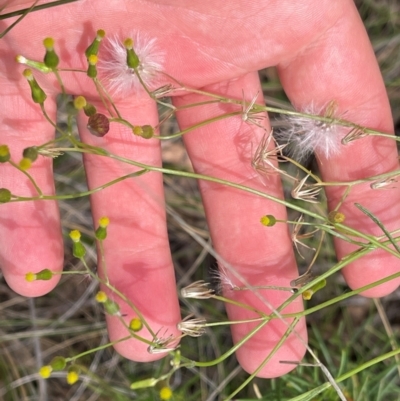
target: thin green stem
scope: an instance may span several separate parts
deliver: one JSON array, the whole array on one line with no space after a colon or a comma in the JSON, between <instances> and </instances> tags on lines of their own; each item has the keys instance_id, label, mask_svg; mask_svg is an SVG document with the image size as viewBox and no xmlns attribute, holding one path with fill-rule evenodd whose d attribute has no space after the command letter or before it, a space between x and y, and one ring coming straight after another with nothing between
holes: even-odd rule
<instances>
[{"instance_id":1,"label":"thin green stem","mask_svg":"<svg viewBox=\"0 0 400 401\"><path fill-rule=\"evenodd\" d=\"M59 74L58 70L53 70L53 72L55 75L59 85L60 85L60 88L63 95L66 95L65 88L62 80L60 75Z\"/></svg>"},{"instance_id":2,"label":"thin green stem","mask_svg":"<svg viewBox=\"0 0 400 401\"><path fill-rule=\"evenodd\" d=\"M268 355L252 374L226 398L226 401L230 400L251 382L263 368L271 359L279 349L284 343L288 337L293 331L296 325L298 324L299 320L297 317L291 323L285 332L277 343Z\"/></svg>"},{"instance_id":3,"label":"thin green stem","mask_svg":"<svg viewBox=\"0 0 400 401\"><path fill-rule=\"evenodd\" d=\"M108 288L112 292L119 297L128 304L131 309L135 312L142 322L147 329L151 336L154 338L156 335L142 314L134 304L121 292L109 282L108 278L101 278L96 274L91 271L86 262L84 258L80 258L80 260L86 269L88 274L94 279ZM151 346L152 342L132 332L131 336Z\"/></svg>"},{"instance_id":4,"label":"thin green stem","mask_svg":"<svg viewBox=\"0 0 400 401\"><path fill-rule=\"evenodd\" d=\"M261 316L267 317L267 316L264 312L260 311L257 309L246 304L221 296L213 295L212 298L223 302L226 303L228 303L239 307L256 313L260 315Z\"/></svg>"},{"instance_id":5,"label":"thin green stem","mask_svg":"<svg viewBox=\"0 0 400 401\"><path fill-rule=\"evenodd\" d=\"M28 14L30 12L38 11L49 8L54 7L65 4L75 2L81 0L60 0L49 3L36 6L38 0L36 0L32 6L28 8L23 9L12 12L6 14L0 15L0 20L4 20L10 18L20 15L24 16ZM20 18L19 20L16 22L19 22Z\"/></svg>"},{"instance_id":6,"label":"thin green stem","mask_svg":"<svg viewBox=\"0 0 400 401\"><path fill-rule=\"evenodd\" d=\"M22 169L21 169L19 165L10 160L9 159L9 164L11 165L22 173L27 177L34 187L37 192L39 196L39 199L43 199L43 193L40 188L37 184L35 180L33 178L26 170ZM15 200L12 200L9 202L13 202Z\"/></svg>"},{"instance_id":7,"label":"thin green stem","mask_svg":"<svg viewBox=\"0 0 400 401\"><path fill-rule=\"evenodd\" d=\"M9 201L11 202L22 201L47 200L56 200L73 199L86 196L93 194L124 180L130 178L139 176L148 172L148 170L141 170L136 172L125 175L93 189L79 193L72 194L68 195L45 195L38 197L18 197L14 200Z\"/></svg>"},{"instance_id":8,"label":"thin green stem","mask_svg":"<svg viewBox=\"0 0 400 401\"><path fill-rule=\"evenodd\" d=\"M2 20L18 15L20 15L20 17L4 30L0 35L0 39L1 39L12 29L20 22L24 19L26 15L32 11L34 11L34 9L39 0L35 0L31 7L28 8L23 10L20 10L19 14L13 15L16 12L2 15L0 15L0 20Z\"/></svg>"},{"instance_id":9,"label":"thin green stem","mask_svg":"<svg viewBox=\"0 0 400 401\"><path fill-rule=\"evenodd\" d=\"M241 114L241 112L230 112L232 113L227 113L208 119L189 127L174 134L162 136L156 136L156 135L153 137L162 140L168 140L176 138L184 135L185 134L195 130L201 127L205 126L214 122L220 121L231 117L236 116Z\"/></svg>"}]
</instances>

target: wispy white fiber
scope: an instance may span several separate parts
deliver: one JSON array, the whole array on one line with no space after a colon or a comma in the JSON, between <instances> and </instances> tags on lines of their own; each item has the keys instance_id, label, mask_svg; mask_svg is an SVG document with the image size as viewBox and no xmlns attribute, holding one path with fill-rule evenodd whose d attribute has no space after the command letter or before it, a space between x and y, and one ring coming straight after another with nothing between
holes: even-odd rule
<instances>
[{"instance_id":1,"label":"wispy white fiber","mask_svg":"<svg viewBox=\"0 0 400 401\"><path fill-rule=\"evenodd\" d=\"M98 68L103 82L112 95L128 95L140 90L142 86L137 76L132 68L128 67L126 59L127 55L123 41L128 37L132 38L134 42L133 48L140 61L138 69L141 77L145 84L152 89L157 88L158 75L163 67L165 59L165 53L157 47L156 39L137 33L133 33L126 37L115 36L104 40L102 44L104 46L99 61Z\"/></svg>"},{"instance_id":2,"label":"wispy white fiber","mask_svg":"<svg viewBox=\"0 0 400 401\"><path fill-rule=\"evenodd\" d=\"M288 143L290 146L292 157L299 161L303 160L314 152L318 155L322 155L328 159L340 152L341 142L341 128L337 125L333 123L323 121L319 121L306 116L291 115L287 115L282 117L287 126L275 135L280 143ZM302 114L323 115L324 108L318 109L312 105L302 110Z\"/></svg>"}]
</instances>

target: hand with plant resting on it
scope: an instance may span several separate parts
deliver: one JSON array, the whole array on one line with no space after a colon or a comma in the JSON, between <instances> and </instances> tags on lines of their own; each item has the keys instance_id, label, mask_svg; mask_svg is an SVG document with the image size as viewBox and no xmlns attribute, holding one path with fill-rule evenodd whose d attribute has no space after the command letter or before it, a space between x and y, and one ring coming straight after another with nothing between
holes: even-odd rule
<instances>
[{"instance_id":1,"label":"hand with plant resting on it","mask_svg":"<svg viewBox=\"0 0 400 401\"><path fill-rule=\"evenodd\" d=\"M334 99L338 106L337 115L359 124L389 133L393 131L391 114L383 82L372 48L352 0L266 1L233 0L216 5L212 1L190 2L180 0L154 1L115 1L105 2L85 0L29 14L0 41L1 143L8 145L16 162L24 148L51 140L54 130L31 99L26 81L22 75L23 67L15 64L15 55L21 54L30 59L41 59L44 53L42 42L45 37L54 37L60 60L60 68L86 68L85 50L99 28L104 29L108 37L115 35L123 39L137 33L156 41L157 48L165 53L163 71L189 87L249 101L258 93L257 103L264 103L257 70L275 65L287 95L297 110L304 110L311 105L320 110ZM151 173L116 184L91 196L94 220L107 215L111 222L104 246L110 281L139 308L155 331L178 335L176 324L181 320L172 261L168 243L161 174ZM260 217L266 213L285 221L286 211L283 205L223 185L201 181L200 186L214 247L218 254L250 284L286 286L298 276L291 238L284 223L267 228L260 225ZM53 289L59 280L26 282L25 273L46 268L59 272L63 265L63 249L58 207L55 201L12 202L1 206L0 261L7 283L23 296L39 296ZM266 132L237 116L204 126L184 136L184 141L196 172L249 186L279 198L284 197L279 175L268 178L267 187L251 167L251 154ZM389 139L368 137L340 148L340 152L327 159L323 152L316 155L324 181L352 181L399 168L395 142ZM389 231L398 228L400 189L373 192L368 183L354 187L340 209L346 216L346 224L364 232L382 235L382 231L353 204L357 201L380 218ZM101 138L93 137L86 128L87 118L79 114L78 123L81 140L114 153L150 165L161 165L160 142L133 136L129 128L112 123L109 134ZM395 257L377 249L346 267L343 273L350 287L357 288L399 271L400 263ZM237 351L238 360L246 371L254 371L282 337L288 326L278 319L273 319ZM305 352L306 328L303 318L285 342L257 375L274 378L285 373L294 367L279 361L300 361ZM122 115L134 124L158 125L157 105L142 89L112 97ZM84 159L90 189L133 171L129 166L107 158L89 155ZM285 291L261 290L255 294L249 291L230 291L227 296L270 313L263 297L276 308L289 296ZM177 112L180 129L238 108L231 104L215 103ZM67 93L83 96L103 111L94 87L83 73L62 73ZM0 186L18 195L34 196L35 189L16 169L3 165ZM29 171L45 194L54 193L51 160L40 156ZM148 353L146 344L131 340L117 345L118 353L137 361L150 361L160 357ZM54 121L56 112L55 97L60 91L53 74L39 76L48 97L44 106ZM172 99L176 107L205 100L206 96L182 91ZM396 279L369 290L363 295L377 297L390 293L400 284ZM107 317L111 340L126 336L126 330L116 318ZM230 320L248 319L257 316L254 312L227 305ZM237 342L259 323L232 325L233 340ZM328 187L326 192L331 208L336 207L344 187ZM338 239L335 244L339 260L357 247ZM303 309L298 298L282 311L289 314ZM133 313L125 304L121 311L129 322ZM269 133L269 122L266 115L261 123ZM11 21L7 20L0 25L2 31Z\"/></svg>"}]
</instances>

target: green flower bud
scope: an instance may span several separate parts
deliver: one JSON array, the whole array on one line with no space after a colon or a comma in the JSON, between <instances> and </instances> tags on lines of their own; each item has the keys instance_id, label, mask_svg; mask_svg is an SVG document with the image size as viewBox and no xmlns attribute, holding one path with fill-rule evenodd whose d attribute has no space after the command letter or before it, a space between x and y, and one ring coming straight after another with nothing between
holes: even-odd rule
<instances>
[{"instance_id":1,"label":"green flower bud","mask_svg":"<svg viewBox=\"0 0 400 401\"><path fill-rule=\"evenodd\" d=\"M23 152L23 157L29 159L33 162L38 158L38 152L37 147L32 146L34 147L29 147L24 149Z\"/></svg>"},{"instance_id":2,"label":"green flower bud","mask_svg":"<svg viewBox=\"0 0 400 401\"><path fill-rule=\"evenodd\" d=\"M31 89L31 95L34 102L39 104L43 104L47 97L47 96L43 90L42 90L37 82L34 77L30 69L25 69L23 73L29 84Z\"/></svg>"},{"instance_id":3,"label":"green flower bud","mask_svg":"<svg viewBox=\"0 0 400 401\"><path fill-rule=\"evenodd\" d=\"M142 125L142 134L141 136L145 139L150 139L154 134L154 130L152 126L148 125L144 125L143 127Z\"/></svg>"},{"instance_id":4,"label":"green flower bud","mask_svg":"<svg viewBox=\"0 0 400 401\"><path fill-rule=\"evenodd\" d=\"M64 357L60 356L55 356L50 363L50 365L54 371L60 371L64 369L66 365L66 360Z\"/></svg>"},{"instance_id":5,"label":"green flower bud","mask_svg":"<svg viewBox=\"0 0 400 401\"><path fill-rule=\"evenodd\" d=\"M29 67L35 68L35 69L40 71L43 73L48 73L52 72L52 69L46 66L45 63L32 60L30 60L21 55L17 55L15 60L19 63L22 64L26 65Z\"/></svg>"},{"instance_id":6,"label":"green flower bud","mask_svg":"<svg viewBox=\"0 0 400 401\"><path fill-rule=\"evenodd\" d=\"M124 45L126 49L127 53L127 64L129 68L135 69L139 67L140 63L140 61L137 55L133 49L133 41L130 37L124 41Z\"/></svg>"},{"instance_id":7,"label":"green flower bud","mask_svg":"<svg viewBox=\"0 0 400 401\"><path fill-rule=\"evenodd\" d=\"M10 201L11 199L11 193L8 189L4 188L0 188L0 203L6 203Z\"/></svg>"},{"instance_id":8,"label":"green flower bud","mask_svg":"<svg viewBox=\"0 0 400 401\"><path fill-rule=\"evenodd\" d=\"M43 43L46 49L46 52L44 58L44 64L48 67L52 69L54 69L58 66L59 62L59 58L57 54L55 52L53 47L54 45L54 39L49 37L45 39L44 39Z\"/></svg>"},{"instance_id":9,"label":"green flower bud","mask_svg":"<svg viewBox=\"0 0 400 401\"><path fill-rule=\"evenodd\" d=\"M145 125L141 126L134 126L132 129L133 134L137 136L140 136L145 139L150 139L154 134L154 129L152 126L148 125Z\"/></svg>"},{"instance_id":10,"label":"green flower bud","mask_svg":"<svg viewBox=\"0 0 400 401\"><path fill-rule=\"evenodd\" d=\"M144 388L154 387L158 382L159 380L155 378L150 378L148 379L140 380L135 382L130 385L130 388L134 390Z\"/></svg>"},{"instance_id":11,"label":"green flower bud","mask_svg":"<svg viewBox=\"0 0 400 401\"><path fill-rule=\"evenodd\" d=\"M9 147L6 145L0 145L0 163L4 163L9 161L10 159L10 154Z\"/></svg>"},{"instance_id":12,"label":"green flower bud","mask_svg":"<svg viewBox=\"0 0 400 401\"><path fill-rule=\"evenodd\" d=\"M41 280L46 281L50 280L53 276L53 272L51 270L47 269L44 269L36 273L36 280Z\"/></svg>"},{"instance_id":13,"label":"green flower bud","mask_svg":"<svg viewBox=\"0 0 400 401\"><path fill-rule=\"evenodd\" d=\"M97 69L96 65L98 61L98 57L95 55L90 55L88 59L89 65L87 71L87 75L91 78L96 78L97 76Z\"/></svg>"},{"instance_id":14,"label":"green flower bud","mask_svg":"<svg viewBox=\"0 0 400 401\"><path fill-rule=\"evenodd\" d=\"M264 215L260 220L261 224L268 227L274 226L276 223L276 218L272 215Z\"/></svg>"},{"instance_id":15,"label":"green flower bud","mask_svg":"<svg viewBox=\"0 0 400 401\"><path fill-rule=\"evenodd\" d=\"M97 35L95 39L93 41L88 47L85 51L85 54L88 59L91 55L97 55L98 53L99 48L101 40L103 39L105 35L105 31L101 29L97 31Z\"/></svg>"},{"instance_id":16,"label":"green flower bud","mask_svg":"<svg viewBox=\"0 0 400 401\"><path fill-rule=\"evenodd\" d=\"M84 246L81 242L73 242L73 254L75 257L80 259L84 257L86 253L86 250Z\"/></svg>"},{"instance_id":17,"label":"green flower bud","mask_svg":"<svg viewBox=\"0 0 400 401\"><path fill-rule=\"evenodd\" d=\"M109 299L108 298L104 304L104 307L107 313L112 316L119 315L120 309L119 305L115 302Z\"/></svg>"},{"instance_id":18,"label":"green flower bud","mask_svg":"<svg viewBox=\"0 0 400 401\"><path fill-rule=\"evenodd\" d=\"M97 76L97 67L94 65L89 64L87 71L87 73L88 77L92 78L96 78Z\"/></svg>"},{"instance_id":19,"label":"green flower bud","mask_svg":"<svg viewBox=\"0 0 400 401\"><path fill-rule=\"evenodd\" d=\"M92 104L88 103L87 104L83 109L86 116L90 117L96 114L97 112L96 108Z\"/></svg>"},{"instance_id":20,"label":"green flower bud","mask_svg":"<svg viewBox=\"0 0 400 401\"><path fill-rule=\"evenodd\" d=\"M98 227L95 232L95 236L97 240L105 240L107 236L107 228L105 227Z\"/></svg>"}]
</instances>

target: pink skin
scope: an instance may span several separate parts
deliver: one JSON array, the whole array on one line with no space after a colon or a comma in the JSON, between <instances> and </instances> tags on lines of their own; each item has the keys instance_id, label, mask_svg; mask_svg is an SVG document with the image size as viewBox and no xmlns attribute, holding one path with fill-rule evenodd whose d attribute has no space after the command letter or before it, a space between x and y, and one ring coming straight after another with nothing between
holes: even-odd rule
<instances>
[{"instance_id":1,"label":"pink skin","mask_svg":"<svg viewBox=\"0 0 400 401\"><path fill-rule=\"evenodd\" d=\"M43 55L42 39L48 36L54 36L62 67L84 67L83 53L98 28L106 29L107 35L129 36L133 30L158 39L157 45L167 53L165 71L188 86L202 89L241 99L243 92L248 101L261 89L255 70L276 65L286 92L298 110L313 103L321 107L333 99L338 103L339 111L354 122L388 132L393 130L389 106L381 76L368 38L352 1L311 0L302 2L282 1L228 1L216 8L212 1L192 2L179 1L145 2L137 1L103 2L88 0L31 14L0 41L0 69L2 142L10 147L14 162L18 162L23 148L52 139L53 130L43 118L38 106L31 102L28 86L13 58L18 54L38 60ZM180 319L173 268L168 245L161 175L152 173L136 179L122 182L91 197L94 221L105 214L110 218L109 235L104 245L108 275L112 283L137 305L155 331L177 334L176 324ZM260 225L259 218L267 213L285 220L286 210L276 203L229 188L203 181L200 185L215 250L252 285L263 284L285 285L298 275L288 230L280 224L268 229ZM27 272L48 268L60 272L63 264L63 250L58 208L55 201L2 204L0 261L7 283L17 292L26 296L39 296L53 289L59 279L28 283L23 279ZM276 177L265 187L250 165L251 153L263 134L263 129L245 123L238 117L222 121L197 130L185 136L185 142L196 171L250 186L278 197L283 196L280 182ZM323 178L330 181L353 180L398 169L395 141L367 137L344 148L340 154L328 160L318 155ZM380 230L353 205L356 200L377 215L389 230L396 228L400 189L372 193L367 185L353 190L342 207L349 226L380 235ZM156 140L147 141L133 136L124 126L113 124L107 136L98 139L87 132L85 118L79 118L81 140L144 163L159 164L161 159L159 144ZM345 268L344 275L353 289L399 271L399 262L392 256L376 251ZM276 320L267 325L236 352L242 367L250 372L256 369L286 330L287 325ZM157 106L143 92L115 99L123 115L135 124L157 124ZM257 375L274 378L287 372L294 366L279 363L280 360L300 360L305 352L304 344L292 333L274 357ZM90 187L95 187L134 170L107 158L85 157L85 163ZM11 167L1 165L0 186L24 196L36 194L31 184ZM230 110L228 105L218 104L177 113L181 128ZM30 171L45 194L54 193L50 160L39 158ZM96 93L82 74L64 74L67 92L77 95L83 94L91 101L96 103ZM150 355L142 343L132 340L116 346L120 354L137 361L156 360L160 355ZM54 77L35 74L48 95L45 105L50 117L55 118L54 98L58 91ZM268 307L256 294L242 292L233 294L236 299L268 312ZM364 293L371 297L387 295L399 285L397 279ZM124 327L114 318L108 318L110 337L113 341L126 335ZM259 291L276 308L289 296L278 291ZM234 320L253 317L254 313L228 305L229 317ZM233 341L239 341L254 325L246 324L232 326ZM173 98L176 106L202 100L200 95L186 94ZM335 186L327 191L331 207L335 206L344 188ZM355 248L336 240L337 255L340 259ZM296 328L298 334L306 341L305 323L302 319ZM300 300L287 307L284 312L300 311L302 306ZM128 320L135 315L125 306L121 306ZM268 118L261 123L269 128Z\"/></svg>"}]
</instances>

